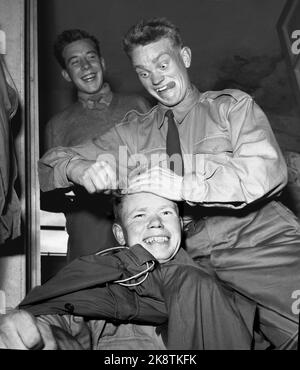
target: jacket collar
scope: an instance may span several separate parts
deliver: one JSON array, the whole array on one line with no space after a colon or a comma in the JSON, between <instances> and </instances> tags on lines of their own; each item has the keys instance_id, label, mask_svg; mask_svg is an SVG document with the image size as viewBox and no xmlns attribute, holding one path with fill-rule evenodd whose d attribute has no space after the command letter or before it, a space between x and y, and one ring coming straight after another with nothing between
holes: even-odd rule
<instances>
[{"instance_id":1,"label":"jacket collar","mask_svg":"<svg viewBox=\"0 0 300 370\"><path fill-rule=\"evenodd\" d=\"M101 108L101 104L103 104L107 106L109 106L112 100L113 96L113 94L108 83L104 83L101 89L98 93L93 94L89 94L81 92L78 92L78 99L82 104L85 107L89 109L94 109Z\"/></svg>"}]
</instances>

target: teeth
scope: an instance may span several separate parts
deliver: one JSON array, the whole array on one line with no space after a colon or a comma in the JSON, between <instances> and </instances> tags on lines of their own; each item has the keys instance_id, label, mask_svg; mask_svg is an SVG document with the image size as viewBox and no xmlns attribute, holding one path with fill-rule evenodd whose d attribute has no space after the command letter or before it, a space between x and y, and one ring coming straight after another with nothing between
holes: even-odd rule
<instances>
[{"instance_id":1,"label":"teeth","mask_svg":"<svg viewBox=\"0 0 300 370\"><path fill-rule=\"evenodd\" d=\"M161 88L156 90L157 92L161 92L167 89L167 86L165 86Z\"/></svg>"},{"instance_id":2,"label":"teeth","mask_svg":"<svg viewBox=\"0 0 300 370\"><path fill-rule=\"evenodd\" d=\"M94 79L95 75L96 74L90 74L88 75L83 77L82 79L85 81L89 81L93 79Z\"/></svg>"},{"instance_id":3,"label":"teeth","mask_svg":"<svg viewBox=\"0 0 300 370\"><path fill-rule=\"evenodd\" d=\"M163 243L168 241L168 237L152 237L148 238L144 240L147 244L151 244L155 242L159 243Z\"/></svg>"}]
</instances>

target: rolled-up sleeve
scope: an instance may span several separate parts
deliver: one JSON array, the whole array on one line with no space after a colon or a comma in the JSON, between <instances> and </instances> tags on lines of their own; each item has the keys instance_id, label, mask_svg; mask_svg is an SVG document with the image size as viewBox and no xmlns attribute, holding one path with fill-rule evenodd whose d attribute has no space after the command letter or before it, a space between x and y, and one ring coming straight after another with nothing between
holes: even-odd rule
<instances>
[{"instance_id":1,"label":"rolled-up sleeve","mask_svg":"<svg viewBox=\"0 0 300 370\"><path fill-rule=\"evenodd\" d=\"M50 150L44 154L42 158L38 162L38 168L40 185L41 191L49 191L58 188L67 188L74 185L68 179L66 170L70 161L78 159L89 160L110 160L116 163L119 153L119 147L124 145L122 138L118 132L118 128L116 126L100 137L77 146L71 147L57 147Z\"/></svg>"},{"instance_id":2,"label":"rolled-up sleeve","mask_svg":"<svg viewBox=\"0 0 300 370\"><path fill-rule=\"evenodd\" d=\"M227 98L231 104L226 103L215 104L215 108L219 111L213 113L220 118L220 126L231 144L229 150L216 153L196 154L196 170L194 174L185 185L184 199L188 201L199 203L208 206L221 206L233 208L240 208L264 197L269 197L279 192L287 184L287 169L285 161L265 114L249 95L244 94L241 99Z\"/></svg>"}]
</instances>

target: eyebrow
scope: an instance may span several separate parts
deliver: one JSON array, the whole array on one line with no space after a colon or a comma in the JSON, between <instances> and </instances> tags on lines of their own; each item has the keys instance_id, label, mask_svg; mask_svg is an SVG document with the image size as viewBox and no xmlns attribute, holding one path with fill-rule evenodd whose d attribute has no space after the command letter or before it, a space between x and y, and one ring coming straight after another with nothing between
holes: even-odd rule
<instances>
[{"instance_id":1,"label":"eyebrow","mask_svg":"<svg viewBox=\"0 0 300 370\"><path fill-rule=\"evenodd\" d=\"M77 58L80 56L78 55L74 55L70 57L67 61L67 63L71 62L72 60ZM87 51L86 53L87 55L90 54L94 54L98 55L97 51L92 49L92 50Z\"/></svg>"},{"instance_id":2,"label":"eyebrow","mask_svg":"<svg viewBox=\"0 0 300 370\"><path fill-rule=\"evenodd\" d=\"M136 208L130 212L129 215L130 216L135 213L142 212L146 212L147 208Z\"/></svg>"},{"instance_id":3,"label":"eyebrow","mask_svg":"<svg viewBox=\"0 0 300 370\"><path fill-rule=\"evenodd\" d=\"M152 61L153 63L157 63L157 62L161 57L165 55L170 56L170 53L168 51L164 51L160 53L159 52L158 56L155 57ZM135 65L135 68L147 69L144 66L140 65Z\"/></svg>"},{"instance_id":4,"label":"eyebrow","mask_svg":"<svg viewBox=\"0 0 300 370\"><path fill-rule=\"evenodd\" d=\"M164 209L171 209L175 211L176 213L177 211L177 207L175 206L169 205L166 205L162 206L156 210L158 212ZM129 217L130 216L133 214L141 212L145 212L150 208L146 208L145 207L141 208L137 208L133 210L133 211L129 213Z\"/></svg>"},{"instance_id":5,"label":"eyebrow","mask_svg":"<svg viewBox=\"0 0 300 370\"><path fill-rule=\"evenodd\" d=\"M85 54L91 54L92 53L98 55L98 52L95 50L90 50Z\"/></svg>"}]
</instances>

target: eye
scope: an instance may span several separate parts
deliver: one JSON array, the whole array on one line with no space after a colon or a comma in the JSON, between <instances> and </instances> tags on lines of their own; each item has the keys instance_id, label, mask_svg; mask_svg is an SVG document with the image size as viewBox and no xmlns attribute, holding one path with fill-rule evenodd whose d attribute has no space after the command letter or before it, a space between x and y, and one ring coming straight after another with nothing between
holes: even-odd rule
<instances>
[{"instance_id":1,"label":"eye","mask_svg":"<svg viewBox=\"0 0 300 370\"><path fill-rule=\"evenodd\" d=\"M136 219L141 218L145 215L141 213L139 214L137 214L132 218Z\"/></svg>"},{"instance_id":2,"label":"eye","mask_svg":"<svg viewBox=\"0 0 300 370\"><path fill-rule=\"evenodd\" d=\"M167 67L168 66L167 63L163 63L160 65L160 69L163 70L165 70Z\"/></svg>"},{"instance_id":3,"label":"eye","mask_svg":"<svg viewBox=\"0 0 300 370\"><path fill-rule=\"evenodd\" d=\"M80 60L75 59L73 60L72 60L70 64L72 65L70 66L74 66L78 65L79 61Z\"/></svg>"},{"instance_id":4,"label":"eye","mask_svg":"<svg viewBox=\"0 0 300 370\"><path fill-rule=\"evenodd\" d=\"M97 58L97 54L89 54L89 59L96 59Z\"/></svg>"},{"instance_id":5,"label":"eye","mask_svg":"<svg viewBox=\"0 0 300 370\"><path fill-rule=\"evenodd\" d=\"M165 210L161 213L164 215L171 215L173 212L169 210Z\"/></svg>"},{"instance_id":6,"label":"eye","mask_svg":"<svg viewBox=\"0 0 300 370\"><path fill-rule=\"evenodd\" d=\"M138 76L143 79L147 78L149 75L149 73L144 71L142 72L138 72Z\"/></svg>"}]
</instances>

